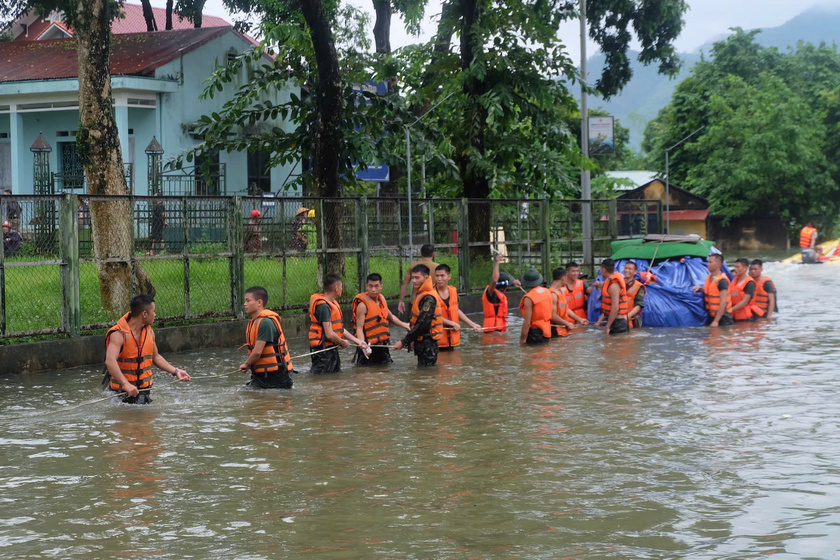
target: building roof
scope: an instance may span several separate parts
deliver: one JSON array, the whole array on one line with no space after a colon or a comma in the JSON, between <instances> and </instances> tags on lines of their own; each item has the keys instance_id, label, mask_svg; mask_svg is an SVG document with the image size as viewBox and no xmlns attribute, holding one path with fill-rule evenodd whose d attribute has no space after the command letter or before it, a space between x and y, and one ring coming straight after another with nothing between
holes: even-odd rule
<instances>
[{"instance_id":1,"label":"building roof","mask_svg":"<svg viewBox=\"0 0 840 560\"><path fill-rule=\"evenodd\" d=\"M665 185L665 180L661 178L656 178L632 190L625 192L617 198L621 199L638 200L645 199L645 190L655 182ZM687 190L672 182L669 182L669 189L687 199L689 199L698 205L708 209L708 203L706 199Z\"/></svg>"},{"instance_id":2,"label":"building roof","mask_svg":"<svg viewBox=\"0 0 840 560\"><path fill-rule=\"evenodd\" d=\"M147 28L141 4L124 3L121 10L123 16L113 19L112 26L112 34L126 34L146 32ZM47 18L38 18L28 26L28 32L19 34L13 41L29 42L39 40L50 28L57 26L72 36L74 30L60 20L51 21ZM227 27L232 25L223 18L204 14L202 18L202 28ZM173 13L172 22L173 30L194 28L194 24L176 13ZM165 8L152 7L154 18L159 31L165 30L166 12Z\"/></svg>"},{"instance_id":3,"label":"building roof","mask_svg":"<svg viewBox=\"0 0 840 560\"><path fill-rule=\"evenodd\" d=\"M228 32L235 32L232 27L220 27L125 34L112 36L110 63L112 75L154 76L154 70ZM78 78L78 62L75 39L58 39L56 40L0 43L0 82Z\"/></svg>"},{"instance_id":4,"label":"building roof","mask_svg":"<svg viewBox=\"0 0 840 560\"><path fill-rule=\"evenodd\" d=\"M656 178L658 173L653 171L639 170L619 170L615 171L608 171L604 173L604 175L613 179L626 179L634 185L630 187L622 185L616 185L615 190L622 192L631 190L649 182Z\"/></svg>"}]
</instances>

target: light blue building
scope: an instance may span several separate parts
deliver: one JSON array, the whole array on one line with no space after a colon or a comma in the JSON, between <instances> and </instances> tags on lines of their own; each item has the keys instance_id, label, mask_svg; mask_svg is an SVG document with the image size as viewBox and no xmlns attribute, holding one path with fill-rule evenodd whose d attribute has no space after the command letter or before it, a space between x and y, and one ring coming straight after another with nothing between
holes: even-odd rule
<instances>
[{"instance_id":1,"label":"light blue building","mask_svg":"<svg viewBox=\"0 0 840 560\"><path fill-rule=\"evenodd\" d=\"M136 194L145 195L150 191L146 150L154 137L164 150L164 162L175 154L192 150L202 141L195 131L200 116L218 111L247 80L250 69L243 69L238 78L212 99L199 100L205 81L220 65L254 45L250 39L230 27L215 27L113 35L111 58L112 86L115 113L124 161ZM16 194L34 194L34 154L29 150L40 133L52 148L49 157L54 189L84 192L83 174L76 149L75 138L79 120L78 104L77 55L73 38L45 41L0 43L0 188L11 187ZM165 174L162 184L164 194L245 194L249 188L293 196L296 192L283 190L300 172L300 164L266 169L270 153L231 152L210 158L211 177L202 176L193 168ZM231 130L232 135L258 134L259 125L253 129ZM284 103L292 91L291 87L280 94L271 102ZM270 126L291 127L289 123L277 121Z\"/></svg>"}]
</instances>

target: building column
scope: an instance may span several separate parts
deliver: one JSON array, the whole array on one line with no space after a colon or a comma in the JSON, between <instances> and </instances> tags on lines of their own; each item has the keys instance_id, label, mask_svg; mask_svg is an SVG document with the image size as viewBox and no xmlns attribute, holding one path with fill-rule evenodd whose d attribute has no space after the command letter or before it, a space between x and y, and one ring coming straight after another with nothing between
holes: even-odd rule
<instances>
[{"instance_id":1,"label":"building column","mask_svg":"<svg viewBox=\"0 0 840 560\"><path fill-rule=\"evenodd\" d=\"M118 131L118 135L120 143L122 156L124 163L129 163L129 134L128 111L128 107L119 105L115 107L115 114Z\"/></svg>"},{"instance_id":2,"label":"building column","mask_svg":"<svg viewBox=\"0 0 840 560\"><path fill-rule=\"evenodd\" d=\"M34 194L31 164L27 170L26 160L29 148L35 138L27 140L24 136L23 115L13 110L9 115L10 119L11 166L11 171L12 189L15 194Z\"/></svg>"}]
</instances>

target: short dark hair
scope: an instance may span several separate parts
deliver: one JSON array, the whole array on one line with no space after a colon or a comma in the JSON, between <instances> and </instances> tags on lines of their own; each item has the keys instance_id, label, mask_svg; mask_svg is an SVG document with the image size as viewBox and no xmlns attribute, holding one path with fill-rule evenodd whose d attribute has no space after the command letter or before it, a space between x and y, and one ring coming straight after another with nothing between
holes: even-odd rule
<instances>
[{"instance_id":1,"label":"short dark hair","mask_svg":"<svg viewBox=\"0 0 840 560\"><path fill-rule=\"evenodd\" d=\"M436 271L442 270L443 271L449 274L451 274L451 269L449 265L445 264L441 263L443 264L438 264L437 268L436 266Z\"/></svg>"},{"instance_id":2,"label":"short dark hair","mask_svg":"<svg viewBox=\"0 0 840 560\"><path fill-rule=\"evenodd\" d=\"M710 259L714 258L718 260L722 263L724 262L724 257L722 253L712 253L714 254L710 254L708 258Z\"/></svg>"},{"instance_id":3,"label":"short dark hair","mask_svg":"<svg viewBox=\"0 0 840 560\"><path fill-rule=\"evenodd\" d=\"M763 261L759 259L755 259L749 264L754 265L756 265L760 267L763 267Z\"/></svg>"},{"instance_id":4,"label":"short dark hair","mask_svg":"<svg viewBox=\"0 0 840 560\"><path fill-rule=\"evenodd\" d=\"M562 267L559 267L554 269L552 273L552 277L554 281L560 280L564 277L566 273L566 269Z\"/></svg>"},{"instance_id":5,"label":"short dark hair","mask_svg":"<svg viewBox=\"0 0 840 560\"><path fill-rule=\"evenodd\" d=\"M342 281L341 277L337 274L332 274L332 273L325 276L323 281L324 291L328 291L336 284Z\"/></svg>"},{"instance_id":6,"label":"short dark hair","mask_svg":"<svg viewBox=\"0 0 840 560\"><path fill-rule=\"evenodd\" d=\"M743 258L737 258L735 262L740 264L746 267L749 267L749 263L748 259L741 257Z\"/></svg>"},{"instance_id":7,"label":"short dark hair","mask_svg":"<svg viewBox=\"0 0 840 560\"><path fill-rule=\"evenodd\" d=\"M429 277L430 274L430 269L426 265L420 264L416 264L411 270L412 273L419 273Z\"/></svg>"},{"instance_id":8,"label":"short dark hair","mask_svg":"<svg viewBox=\"0 0 840 560\"><path fill-rule=\"evenodd\" d=\"M383 282L382 276L380 274L376 273L372 273L367 276L366 281L367 283L374 282Z\"/></svg>"},{"instance_id":9,"label":"short dark hair","mask_svg":"<svg viewBox=\"0 0 840 560\"><path fill-rule=\"evenodd\" d=\"M579 264L574 261L569 261L566 265L566 269L573 268L579 268Z\"/></svg>"},{"instance_id":10,"label":"short dark hair","mask_svg":"<svg viewBox=\"0 0 840 560\"><path fill-rule=\"evenodd\" d=\"M6 188L5 190L4 188L4 193L7 194L12 194L12 190L10 188Z\"/></svg>"},{"instance_id":11,"label":"short dark hair","mask_svg":"<svg viewBox=\"0 0 840 560\"><path fill-rule=\"evenodd\" d=\"M422 257L430 258L434 256L435 250L434 246L431 244L423 244L420 249L420 253Z\"/></svg>"},{"instance_id":12,"label":"short dark hair","mask_svg":"<svg viewBox=\"0 0 840 560\"><path fill-rule=\"evenodd\" d=\"M268 294L267 290L263 287L259 286L255 286L248 288L245 292L245 294L252 294L254 299L263 301L263 306L266 307L268 303Z\"/></svg>"},{"instance_id":13,"label":"short dark hair","mask_svg":"<svg viewBox=\"0 0 840 560\"><path fill-rule=\"evenodd\" d=\"M130 302L130 316L135 317L140 316L143 312L148 310L154 303L154 299L150 296L146 294L138 294L132 298Z\"/></svg>"},{"instance_id":14,"label":"short dark hair","mask_svg":"<svg viewBox=\"0 0 840 560\"><path fill-rule=\"evenodd\" d=\"M607 272L612 273L615 271L615 261L609 258L602 260L601 267L607 271Z\"/></svg>"},{"instance_id":15,"label":"short dark hair","mask_svg":"<svg viewBox=\"0 0 840 560\"><path fill-rule=\"evenodd\" d=\"M625 263L625 267L629 265L635 266L634 267L637 271L638 269L638 268L637 264L633 261L629 261Z\"/></svg>"}]
</instances>

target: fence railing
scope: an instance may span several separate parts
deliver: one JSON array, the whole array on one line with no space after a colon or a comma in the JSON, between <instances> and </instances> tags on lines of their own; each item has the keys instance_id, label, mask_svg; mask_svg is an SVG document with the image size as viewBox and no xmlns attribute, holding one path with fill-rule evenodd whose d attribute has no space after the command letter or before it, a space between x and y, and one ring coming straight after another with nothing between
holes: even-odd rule
<instances>
[{"instance_id":1,"label":"fence railing","mask_svg":"<svg viewBox=\"0 0 840 560\"><path fill-rule=\"evenodd\" d=\"M516 276L535 266L549 279L552 268L571 260L582 262L581 201L540 199L518 200L421 199L412 201L413 250L408 246L408 200L395 198L296 198L163 196L143 197L84 196L68 195L0 197L0 215L9 218L17 235L0 250L0 336L7 338L53 333L77 334L111 325L125 310L108 311L102 304L102 289L110 290L107 274L130 274L133 293L154 286L158 323L214 317L242 317L241 301L245 287L262 284L270 293L269 307L278 310L305 309L311 294L319 290L318 260L343 263L346 303L362 288L368 272L378 272L384 278L386 297L395 298L412 260L417 259L420 245L428 242L436 246L436 260L452 267L453 280L462 292L480 291L487 284L496 251L509 257L503 268ZM592 200L594 261L609 256L611 240L660 232L661 208L659 201ZM121 258L96 250L92 229L96 225L114 246L122 247ZM117 228L113 216L129 214L131 227ZM93 214L102 220L94 225Z\"/></svg>"}]
</instances>

